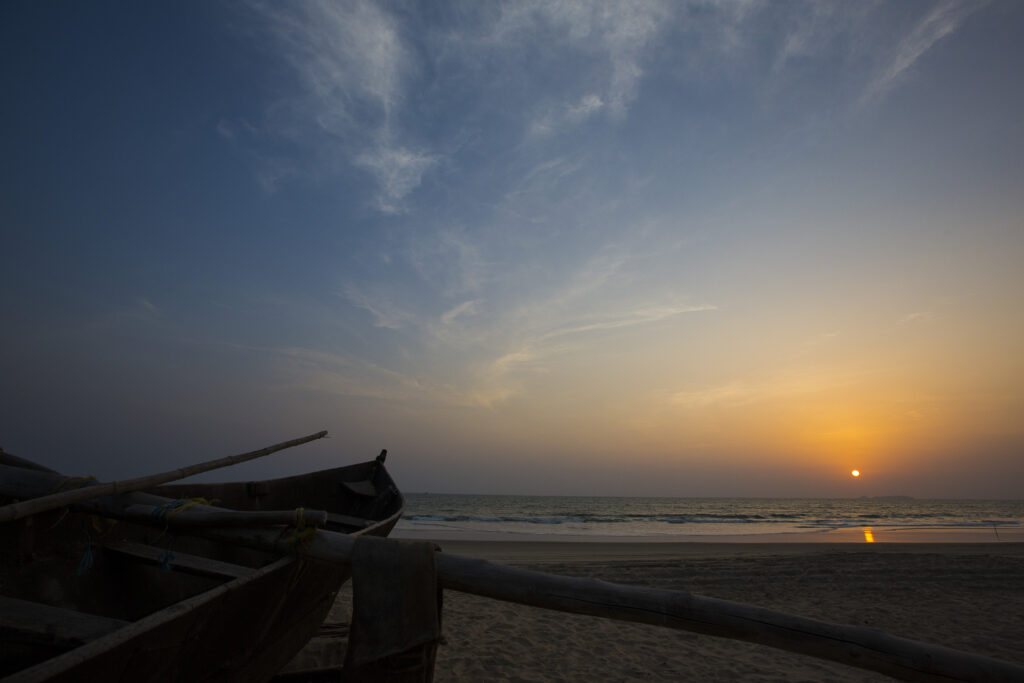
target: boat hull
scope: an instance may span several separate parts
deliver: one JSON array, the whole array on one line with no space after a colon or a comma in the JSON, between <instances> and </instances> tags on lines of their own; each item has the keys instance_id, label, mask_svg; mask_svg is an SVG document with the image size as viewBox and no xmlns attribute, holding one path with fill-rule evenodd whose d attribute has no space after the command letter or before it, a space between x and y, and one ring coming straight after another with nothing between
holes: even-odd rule
<instances>
[{"instance_id":1,"label":"boat hull","mask_svg":"<svg viewBox=\"0 0 1024 683\"><path fill-rule=\"evenodd\" d=\"M303 557L299 546L296 556L283 556L124 522L97 521L88 515L62 510L0 525L0 544L9 550L0 561L0 595L74 613L85 619L122 620L123 626L68 650L67 641L48 643L46 632L29 637L0 628L0 675L4 681L267 681L288 664L318 631L350 573L346 566ZM381 463L375 461L284 479L226 484L177 485L155 489L150 493L175 499L201 497L237 510L324 509L332 515L328 528L352 534L388 535L402 513L403 499ZM361 486L364 494L372 487L374 496L355 493Z\"/></svg>"}]
</instances>

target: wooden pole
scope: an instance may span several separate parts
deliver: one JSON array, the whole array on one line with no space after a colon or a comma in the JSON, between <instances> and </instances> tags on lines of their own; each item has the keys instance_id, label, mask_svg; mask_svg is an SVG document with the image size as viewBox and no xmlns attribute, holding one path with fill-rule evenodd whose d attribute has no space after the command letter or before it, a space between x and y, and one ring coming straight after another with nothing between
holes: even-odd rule
<instances>
[{"instance_id":1,"label":"wooden pole","mask_svg":"<svg viewBox=\"0 0 1024 683\"><path fill-rule=\"evenodd\" d=\"M438 574L444 587L487 597L544 608L656 625L756 643L876 671L901 680L918 681L1024 681L1024 666L898 637L874 629L834 624L757 607L678 591L659 590L615 584L598 580L557 576L440 553L437 558Z\"/></svg>"},{"instance_id":2,"label":"wooden pole","mask_svg":"<svg viewBox=\"0 0 1024 683\"><path fill-rule=\"evenodd\" d=\"M172 528L221 527L245 527L290 526L324 527L328 520L328 512L321 510L286 510L264 511L239 511L196 505L177 513L173 507L169 509L150 505L132 505L125 508L126 518L138 520L140 515L149 516Z\"/></svg>"},{"instance_id":3,"label":"wooden pole","mask_svg":"<svg viewBox=\"0 0 1024 683\"><path fill-rule=\"evenodd\" d=\"M495 564L440 552L437 557L438 578L443 588L549 609L643 623L752 642L871 670L906 681L1024 681L1024 666L894 636L874 629L834 624L748 605L676 591L657 590L579 578L564 577ZM147 511L169 500L141 492L89 500L78 507L91 513L152 525L157 523ZM238 529L195 527L189 533L219 541L287 554L296 551L278 531L247 527ZM304 556L349 564L355 537L322 530L300 548ZM39 489L51 486L55 475L0 466L0 495L10 495L9 490ZM373 539L384 544L397 541Z\"/></svg>"},{"instance_id":4,"label":"wooden pole","mask_svg":"<svg viewBox=\"0 0 1024 683\"><path fill-rule=\"evenodd\" d=\"M209 461L162 473L139 478L98 484L42 496L10 504L0 508L0 523L11 521L42 512L86 501L93 498L136 491L185 478L197 474L263 457L278 451L307 443L325 437L328 432L320 431L318 433L284 442L259 450Z\"/></svg>"},{"instance_id":5,"label":"wooden pole","mask_svg":"<svg viewBox=\"0 0 1024 683\"><path fill-rule=\"evenodd\" d=\"M0 446L0 464L26 468L53 473L56 473L56 471L38 463L22 458L13 455L5 451Z\"/></svg>"}]
</instances>

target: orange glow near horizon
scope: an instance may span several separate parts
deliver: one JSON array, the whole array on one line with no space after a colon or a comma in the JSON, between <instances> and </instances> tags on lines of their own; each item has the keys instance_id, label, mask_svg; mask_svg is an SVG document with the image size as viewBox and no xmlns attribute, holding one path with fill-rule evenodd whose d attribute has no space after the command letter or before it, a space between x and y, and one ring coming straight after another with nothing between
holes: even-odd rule
<instances>
[{"instance_id":1,"label":"orange glow near horizon","mask_svg":"<svg viewBox=\"0 0 1024 683\"><path fill-rule=\"evenodd\" d=\"M866 543L874 543L875 541L873 534L873 530L872 527L864 527L863 531Z\"/></svg>"}]
</instances>

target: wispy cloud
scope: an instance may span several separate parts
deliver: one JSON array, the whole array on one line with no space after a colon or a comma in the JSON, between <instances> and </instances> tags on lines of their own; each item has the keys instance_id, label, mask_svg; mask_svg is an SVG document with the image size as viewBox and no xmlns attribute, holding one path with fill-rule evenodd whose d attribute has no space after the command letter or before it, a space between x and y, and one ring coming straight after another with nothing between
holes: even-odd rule
<instances>
[{"instance_id":1,"label":"wispy cloud","mask_svg":"<svg viewBox=\"0 0 1024 683\"><path fill-rule=\"evenodd\" d=\"M631 255L619 249L611 248L569 271L558 284L540 287L509 305L489 320L489 330L480 337L486 341L485 348L499 350L498 355L482 359L476 376L492 386L506 386L504 394L509 396L524 390L530 377L542 374L555 358L566 353L586 354L601 348L607 343L607 335L637 330L689 313L716 310L714 305L665 300L665 294L656 294L643 287L635 289L628 284L633 274L627 269L632 259Z\"/></svg>"},{"instance_id":2,"label":"wispy cloud","mask_svg":"<svg viewBox=\"0 0 1024 683\"><path fill-rule=\"evenodd\" d=\"M394 330L398 330L408 327L416 321L416 316L410 311L395 304L392 296L386 293L369 291L349 284L340 294L352 304L371 313L374 318L374 326Z\"/></svg>"},{"instance_id":3,"label":"wispy cloud","mask_svg":"<svg viewBox=\"0 0 1024 683\"><path fill-rule=\"evenodd\" d=\"M136 296L131 301L113 306L100 315L89 321L86 328L92 331L116 329L122 329L139 326L168 326L172 324L161 309L148 298L144 296Z\"/></svg>"},{"instance_id":4,"label":"wispy cloud","mask_svg":"<svg viewBox=\"0 0 1024 683\"><path fill-rule=\"evenodd\" d=\"M688 389L674 393L669 398L669 402L674 405L686 408L701 408L713 405L724 404L741 404L755 401L769 396L770 392L763 387L753 387L743 382L737 381L732 381L721 385Z\"/></svg>"},{"instance_id":5,"label":"wispy cloud","mask_svg":"<svg viewBox=\"0 0 1024 683\"><path fill-rule=\"evenodd\" d=\"M446 325L451 324L454 320L460 316L466 316L473 315L476 311L480 303L479 299L464 302L444 313L441 317L442 323Z\"/></svg>"},{"instance_id":6,"label":"wispy cloud","mask_svg":"<svg viewBox=\"0 0 1024 683\"><path fill-rule=\"evenodd\" d=\"M493 44L503 47L513 44L521 44L529 37L539 34L549 34L562 47L589 59L591 71L582 80L599 84L599 90L567 93L568 98L549 102L526 129L535 134L552 132L564 125L581 123L604 109L614 118L620 119L626 115L629 105L636 97L643 74L643 58L664 28L672 13L672 4L658 0L605 0L597 3L584 0L561 0L556 2L536 1L504 4L500 19L494 27L491 38Z\"/></svg>"},{"instance_id":7,"label":"wispy cloud","mask_svg":"<svg viewBox=\"0 0 1024 683\"><path fill-rule=\"evenodd\" d=\"M931 6L930 10L914 27L908 34L901 39L889 53L884 62L864 90L860 101L862 105L869 104L883 97L904 78L907 71L927 52L938 42L958 30L970 15L984 6L985 2L973 0L947 0Z\"/></svg>"},{"instance_id":8,"label":"wispy cloud","mask_svg":"<svg viewBox=\"0 0 1024 683\"><path fill-rule=\"evenodd\" d=\"M289 386L331 395L380 399L401 406L423 408L454 407L480 409L493 408L521 390L521 386L501 372L469 375L457 368L442 373L412 372L392 368L341 352L333 352L300 347L289 347L270 351L283 369Z\"/></svg>"},{"instance_id":9,"label":"wispy cloud","mask_svg":"<svg viewBox=\"0 0 1024 683\"><path fill-rule=\"evenodd\" d=\"M257 163L255 174L257 182L266 193L271 194L277 191L286 181L300 174L294 161L277 157L270 157L259 155L256 157Z\"/></svg>"},{"instance_id":10,"label":"wispy cloud","mask_svg":"<svg viewBox=\"0 0 1024 683\"><path fill-rule=\"evenodd\" d=\"M927 311L918 311L912 312L906 315L899 320L899 324L904 325L929 322L935 318L935 313L929 310Z\"/></svg>"},{"instance_id":11,"label":"wispy cloud","mask_svg":"<svg viewBox=\"0 0 1024 683\"><path fill-rule=\"evenodd\" d=\"M984 3L952 0L927 5L925 14L902 34L879 28L890 20L888 5L823 2L790 4L696 0L674 3L661 0L534 0L502 4L443 18L365 0L339 3L317 0L289 5L251 0L269 44L295 78L279 82L279 98L269 106L261 126L221 119L216 127L224 139L238 143L242 132L252 139L267 134L316 156L324 169L349 164L366 171L376 183L375 206L384 213L403 213L410 194L478 131L479 92L501 92L508 98L509 118L521 120L525 137L542 142L565 130L598 120L623 123L639 94L647 71L673 60L673 77L700 82L716 81L754 87L777 101L787 101L790 87L803 87L812 65L844 64L843 82L836 87L862 106L877 100L897 86L918 61L940 41L955 32ZM271 191L288 178L304 175L301 163L270 159L260 181ZM428 144L421 122L453 132ZM543 83L520 70L525 65L546 74ZM450 100L438 100L440 92L450 93Z\"/></svg>"},{"instance_id":12,"label":"wispy cloud","mask_svg":"<svg viewBox=\"0 0 1024 683\"><path fill-rule=\"evenodd\" d=\"M634 290L630 271L631 255L612 247L579 265L565 268L549 281L522 282L514 270L491 273L490 279L472 281L472 287L465 286L480 257L480 245L456 232L426 248L413 249L404 256L419 261L419 287L433 293L423 298L400 285L384 290L350 284L341 292L349 302L371 313L374 327L394 330L404 351L400 364L411 363L422 370L418 382L442 393L446 402L489 407L530 391L533 380L546 374L565 353L583 354L600 353L615 338L691 313L715 310L713 305L689 302L684 298L651 291L643 285ZM448 276L441 272L451 267L457 274ZM459 268L467 268L471 274L458 274ZM472 294L455 299L458 292Z\"/></svg>"},{"instance_id":13,"label":"wispy cloud","mask_svg":"<svg viewBox=\"0 0 1024 683\"><path fill-rule=\"evenodd\" d=\"M556 132L565 124L577 125L586 121L606 108L605 103L598 94L587 94L575 103L562 103L549 107L547 111L539 116L530 124L528 132L533 136L545 136Z\"/></svg>"},{"instance_id":14,"label":"wispy cloud","mask_svg":"<svg viewBox=\"0 0 1024 683\"><path fill-rule=\"evenodd\" d=\"M424 384L416 377L343 353L335 353L300 347L286 347L274 352L287 370L289 382L306 389L332 395L364 397L403 402L428 402L446 399L445 392Z\"/></svg>"},{"instance_id":15,"label":"wispy cloud","mask_svg":"<svg viewBox=\"0 0 1024 683\"><path fill-rule=\"evenodd\" d=\"M400 39L395 20L376 3L364 0L342 3L312 0L304 3L283 5L278 3L255 2L251 5L267 19L266 29L276 41L280 56L290 64L301 81L308 103L314 107L309 113L315 122L329 132L344 135L375 120L385 123L400 99L402 82L411 63Z\"/></svg>"},{"instance_id":16,"label":"wispy cloud","mask_svg":"<svg viewBox=\"0 0 1024 683\"><path fill-rule=\"evenodd\" d=\"M897 3L852 3L838 0L786 3L749 1L724 3L696 0L676 5L676 19L669 30L688 39L675 44L682 61L679 71L689 80L728 82L732 80L760 91L773 106L791 96L791 88L805 87L808 74L818 71L840 77L834 84L835 102L855 112L885 96L904 81L916 63L944 38L958 31L971 14L985 6L987 0L947 0L910 6L911 11L923 10L923 15L904 27L901 16L906 8Z\"/></svg>"},{"instance_id":17,"label":"wispy cloud","mask_svg":"<svg viewBox=\"0 0 1024 683\"><path fill-rule=\"evenodd\" d=\"M269 109L265 125L270 134L284 138L322 156L326 153L332 157L327 163L336 163L337 157L367 170L379 184L378 209L391 214L401 210L401 200L420 185L422 178L437 162L438 156L419 147L400 143L401 130L395 123L396 111L402 106L407 82L416 73L417 64L402 41L399 20L377 3L364 0L340 3L313 0L296 4L252 2L277 53L297 77L298 89L286 94ZM220 134L233 139L236 128L224 120L217 125ZM274 173L264 185L273 187L284 175Z\"/></svg>"},{"instance_id":18,"label":"wispy cloud","mask_svg":"<svg viewBox=\"0 0 1024 683\"><path fill-rule=\"evenodd\" d=\"M448 300L478 293L484 285L490 271L483 253L484 248L480 240L456 228L445 228L421 235L415 235L406 247L405 256L420 279L427 284L444 300Z\"/></svg>"},{"instance_id":19,"label":"wispy cloud","mask_svg":"<svg viewBox=\"0 0 1024 683\"><path fill-rule=\"evenodd\" d=\"M638 326L657 322L686 313L718 310L716 306L710 305L661 305L642 308L611 315L599 320L568 325L554 329L542 335L537 340L541 342L562 337Z\"/></svg>"},{"instance_id":20,"label":"wispy cloud","mask_svg":"<svg viewBox=\"0 0 1024 683\"><path fill-rule=\"evenodd\" d=\"M671 394L668 398L669 405L689 410L717 407L737 407L770 401L808 396L840 387L847 387L864 380L864 375L856 372L842 372L830 374L815 373L783 373L757 380L733 380L709 386L690 387Z\"/></svg>"},{"instance_id":21,"label":"wispy cloud","mask_svg":"<svg viewBox=\"0 0 1024 683\"><path fill-rule=\"evenodd\" d=\"M423 175L436 165L439 157L427 153L411 151L405 148L382 145L374 149L362 153L356 157L355 163L370 170L377 180L381 190L378 196L378 206L384 213L396 213L402 210L400 202L403 198L420 185Z\"/></svg>"}]
</instances>

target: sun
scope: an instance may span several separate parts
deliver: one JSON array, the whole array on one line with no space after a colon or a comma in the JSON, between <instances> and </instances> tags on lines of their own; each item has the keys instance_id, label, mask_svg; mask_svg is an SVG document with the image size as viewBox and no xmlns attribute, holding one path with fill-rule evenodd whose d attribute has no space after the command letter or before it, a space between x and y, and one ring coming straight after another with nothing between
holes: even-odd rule
<instances>
[{"instance_id":1,"label":"sun","mask_svg":"<svg viewBox=\"0 0 1024 683\"><path fill-rule=\"evenodd\" d=\"M852 477L856 478L860 477L861 473L858 469L852 469L850 473Z\"/></svg>"}]
</instances>

